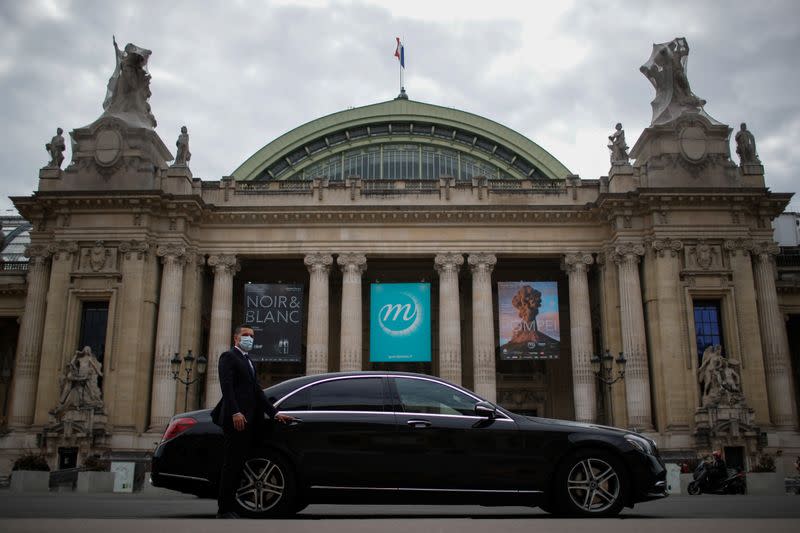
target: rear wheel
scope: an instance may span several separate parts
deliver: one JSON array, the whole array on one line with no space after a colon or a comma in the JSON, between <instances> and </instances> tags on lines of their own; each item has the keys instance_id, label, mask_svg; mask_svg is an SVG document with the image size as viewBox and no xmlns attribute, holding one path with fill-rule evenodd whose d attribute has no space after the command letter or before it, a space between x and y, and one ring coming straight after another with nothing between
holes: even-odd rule
<instances>
[{"instance_id":1,"label":"rear wheel","mask_svg":"<svg viewBox=\"0 0 800 533\"><path fill-rule=\"evenodd\" d=\"M573 455L560 466L556 478L556 490L555 499L559 512L566 515L591 517L616 516L621 510L627 497L628 483L625 468L619 459L608 453L598 450L581 450Z\"/></svg>"},{"instance_id":2,"label":"rear wheel","mask_svg":"<svg viewBox=\"0 0 800 533\"><path fill-rule=\"evenodd\" d=\"M236 503L238 513L249 518L264 518L282 516L296 512L296 483L294 475L286 462L276 454L268 452L262 452L258 456L247 460L243 469L241 482L234 499Z\"/></svg>"},{"instance_id":3,"label":"rear wheel","mask_svg":"<svg viewBox=\"0 0 800 533\"><path fill-rule=\"evenodd\" d=\"M693 481L689 483L687 487L687 491L689 495L698 495L702 492L701 491L699 484L695 481Z\"/></svg>"}]
</instances>

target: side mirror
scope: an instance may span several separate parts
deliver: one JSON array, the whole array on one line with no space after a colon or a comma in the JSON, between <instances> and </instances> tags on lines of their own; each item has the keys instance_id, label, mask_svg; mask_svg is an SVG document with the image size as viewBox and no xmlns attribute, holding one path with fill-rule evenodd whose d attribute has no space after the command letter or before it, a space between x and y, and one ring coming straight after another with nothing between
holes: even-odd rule
<instances>
[{"instance_id":1,"label":"side mirror","mask_svg":"<svg viewBox=\"0 0 800 533\"><path fill-rule=\"evenodd\" d=\"M480 401L475 406L475 412L477 416L484 417L490 419L494 419L496 415L496 407L492 404L485 401Z\"/></svg>"}]
</instances>

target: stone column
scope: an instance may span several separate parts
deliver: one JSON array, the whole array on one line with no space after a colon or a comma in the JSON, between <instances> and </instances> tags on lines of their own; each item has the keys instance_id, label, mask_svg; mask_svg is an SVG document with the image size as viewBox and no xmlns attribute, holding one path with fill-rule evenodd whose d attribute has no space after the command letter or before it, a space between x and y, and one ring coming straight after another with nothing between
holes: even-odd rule
<instances>
[{"instance_id":1,"label":"stone column","mask_svg":"<svg viewBox=\"0 0 800 533\"><path fill-rule=\"evenodd\" d=\"M324 373L328 371L329 343L329 276L331 266L333 262L331 254L313 253L305 256L304 262L310 274L309 295L309 305L306 350L306 375Z\"/></svg>"},{"instance_id":2,"label":"stone column","mask_svg":"<svg viewBox=\"0 0 800 533\"><path fill-rule=\"evenodd\" d=\"M439 275L439 377L460 385L462 381L460 314L459 281L458 280L459 270L464 261L463 255L458 253L445 253L435 256L435 267Z\"/></svg>"},{"instance_id":3,"label":"stone column","mask_svg":"<svg viewBox=\"0 0 800 533\"><path fill-rule=\"evenodd\" d=\"M162 432L173 414L176 394L176 382L172 377L170 361L180 348L180 339L183 269L185 261L186 251L182 245L169 244L157 246L157 254L163 262L159 304L151 397L151 411L149 432Z\"/></svg>"},{"instance_id":4,"label":"stone column","mask_svg":"<svg viewBox=\"0 0 800 533\"><path fill-rule=\"evenodd\" d=\"M564 260L564 269L568 272L569 286L570 324L574 405L575 409L575 418L577 422L595 423L597 416L595 386L596 379L591 367L592 347L592 339L591 316L587 269L594 262L591 253L582 252L566 254Z\"/></svg>"},{"instance_id":5,"label":"stone column","mask_svg":"<svg viewBox=\"0 0 800 533\"><path fill-rule=\"evenodd\" d=\"M618 268L622 343L623 352L627 360L625 380L628 427L641 431L653 429L651 409L650 385L641 288L638 264L645 251L642 244L626 243L616 246L614 258Z\"/></svg>"},{"instance_id":6,"label":"stone column","mask_svg":"<svg viewBox=\"0 0 800 533\"><path fill-rule=\"evenodd\" d=\"M474 381L474 390L480 396L492 402L496 401L497 392L496 387L495 349L491 274L497 261L495 255L486 253L469 254L468 261L472 274L473 355Z\"/></svg>"},{"instance_id":7,"label":"stone column","mask_svg":"<svg viewBox=\"0 0 800 533\"><path fill-rule=\"evenodd\" d=\"M361 282L362 274L366 269L367 260L364 254L356 253L346 253L338 255L337 262L341 268L343 275L341 323L340 362L340 371L357 371L362 369L362 293Z\"/></svg>"},{"instance_id":8,"label":"stone column","mask_svg":"<svg viewBox=\"0 0 800 533\"><path fill-rule=\"evenodd\" d=\"M794 394L793 390L791 366L786 329L782 315L779 310L775 280L774 256L780 251L775 242L761 242L755 244L753 251L755 262L754 269L764 361L767 385L768 400L772 423L776 426L788 428L794 427L796 423Z\"/></svg>"},{"instance_id":9,"label":"stone column","mask_svg":"<svg viewBox=\"0 0 800 533\"><path fill-rule=\"evenodd\" d=\"M28 257L27 290L24 312L20 325L18 339L9 424L12 427L20 427L29 426L33 421L39 365L42 343L42 334L44 325L46 301L50 272L49 258L50 253L44 245L30 245L24 253Z\"/></svg>"},{"instance_id":10,"label":"stone column","mask_svg":"<svg viewBox=\"0 0 800 533\"><path fill-rule=\"evenodd\" d=\"M234 254L226 255L211 255L208 259L208 265L213 269L214 275L211 310L208 356L208 363L205 390L205 408L213 408L221 397L218 369L218 357L232 346L232 305L233 277L240 267Z\"/></svg>"}]
</instances>

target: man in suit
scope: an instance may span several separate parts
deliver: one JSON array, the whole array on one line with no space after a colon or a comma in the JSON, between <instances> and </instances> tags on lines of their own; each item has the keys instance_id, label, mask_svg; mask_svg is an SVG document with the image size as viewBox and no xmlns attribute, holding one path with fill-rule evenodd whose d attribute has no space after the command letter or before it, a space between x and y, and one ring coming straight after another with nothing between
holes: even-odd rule
<instances>
[{"instance_id":1,"label":"man in suit","mask_svg":"<svg viewBox=\"0 0 800 533\"><path fill-rule=\"evenodd\" d=\"M212 421L223 428L224 438L224 458L219 487L217 518L239 518L235 511L234 499L241 477L244 464L254 445L264 422L264 416L285 423L290 422L292 417L279 414L264 393L257 379L254 365L247 354L253 348L254 330L250 325L241 325L236 328L233 335L234 347L220 355L218 366L222 397L212 412Z\"/></svg>"}]
</instances>

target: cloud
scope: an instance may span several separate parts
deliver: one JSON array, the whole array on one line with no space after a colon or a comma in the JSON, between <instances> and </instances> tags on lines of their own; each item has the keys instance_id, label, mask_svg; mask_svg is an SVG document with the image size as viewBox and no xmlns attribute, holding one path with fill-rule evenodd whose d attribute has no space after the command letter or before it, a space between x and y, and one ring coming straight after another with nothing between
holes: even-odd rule
<instances>
[{"instance_id":1,"label":"cloud","mask_svg":"<svg viewBox=\"0 0 800 533\"><path fill-rule=\"evenodd\" d=\"M651 44L686 35L691 47L688 71L694 92L708 101L706 112L731 126L745 120L756 136L769 187L777 191L800 191L793 174L799 163L795 148L800 119L793 88L800 82L795 51L800 47L799 4L791 1L733 2L502 2L490 7L485 2L407 1L199 2L180 0L164 3L153 0L132 3L47 1L0 3L0 119L7 133L0 145L0 210L12 207L5 195L29 195L37 186L38 169L48 161L44 148L58 125L69 131L99 117L106 84L114 63L111 35L153 50L151 107L159 123L158 133L171 148L182 124L190 128L193 174L204 179L220 179L277 136L308 121L344 109L391 99L398 93L398 68L393 55L395 35L405 38L407 58L406 87L412 99L462 109L498 121L527 136L586 179L608 173L607 137L616 122L623 122L630 145L649 123L654 90L637 69L649 57Z\"/></svg>"}]
</instances>

